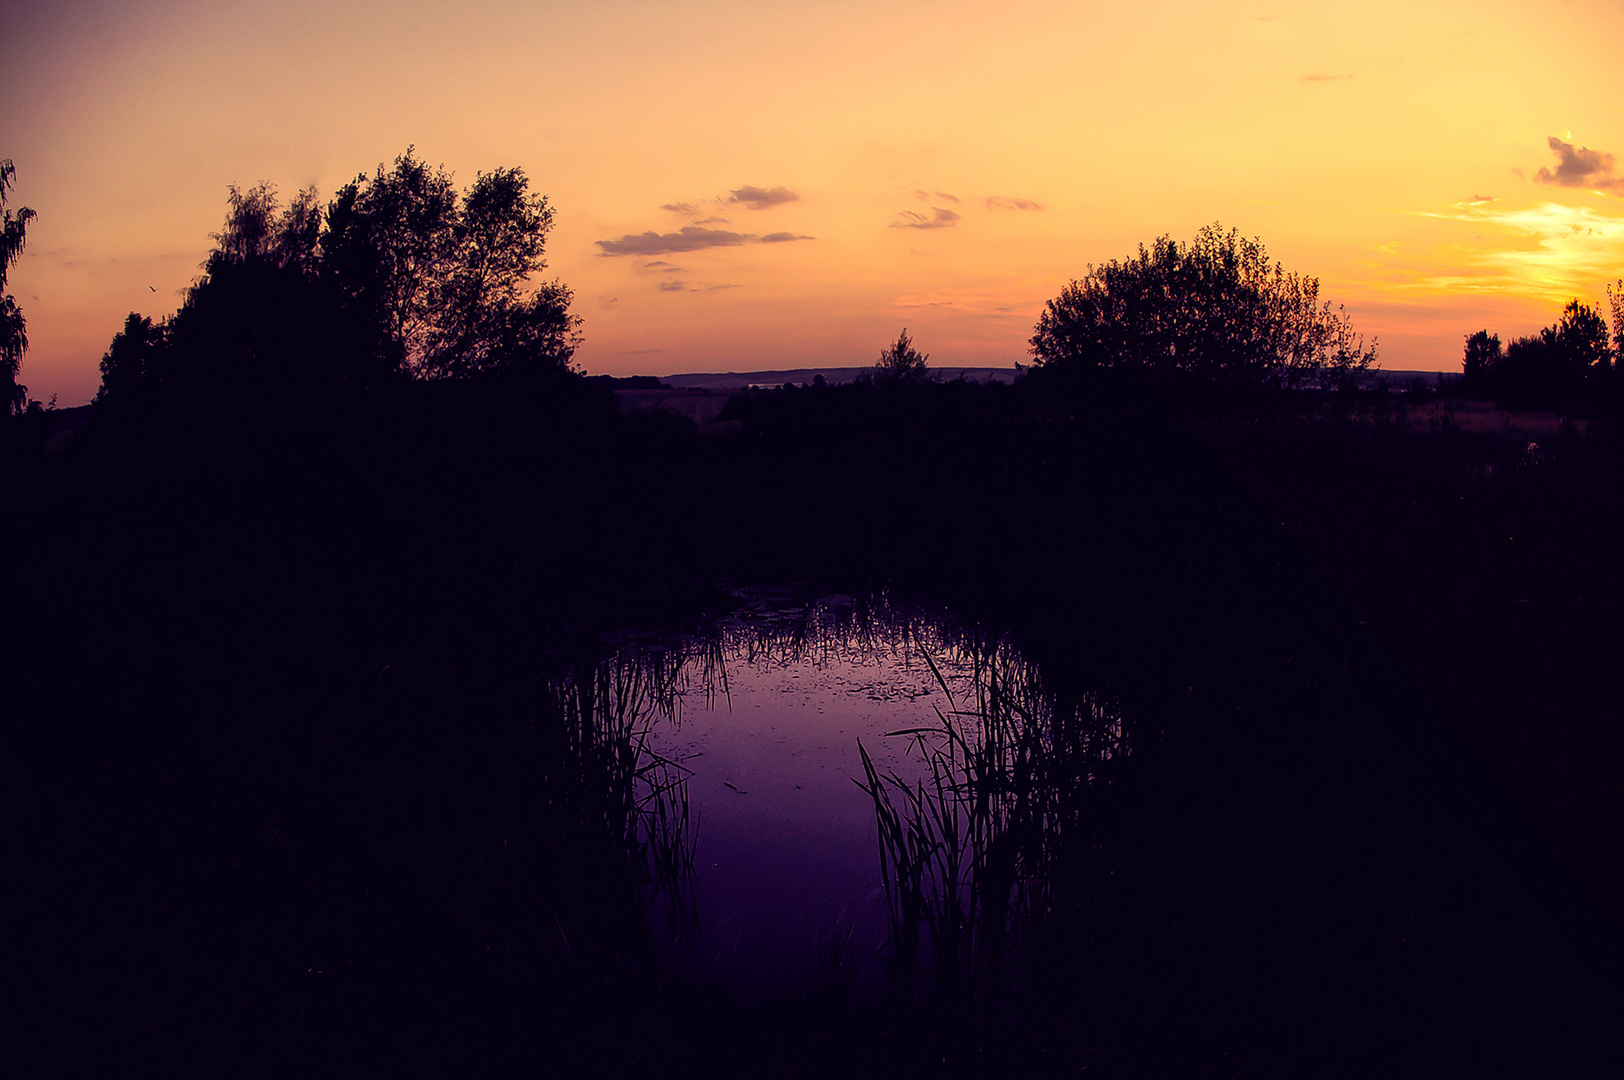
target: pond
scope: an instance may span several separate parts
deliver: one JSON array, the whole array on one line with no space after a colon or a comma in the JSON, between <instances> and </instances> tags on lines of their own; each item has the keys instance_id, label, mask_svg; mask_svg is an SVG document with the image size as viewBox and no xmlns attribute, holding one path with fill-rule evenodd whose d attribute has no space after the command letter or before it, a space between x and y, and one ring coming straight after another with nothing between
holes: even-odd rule
<instances>
[{"instance_id":1,"label":"pond","mask_svg":"<svg viewBox=\"0 0 1624 1080\"><path fill-rule=\"evenodd\" d=\"M1053 880L1058 867L1077 880L1076 863L1101 848L1098 807L1129 748L1120 717L1093 694L1060 701L1006 637L958 624L948 613L841 595L805 598L788 588L740 590L738 610L679 645L628 645L654 687L628 730L637 761L639 832L653 866L646 903L682 973L739 984L801 985L823 977L866 981L899 969L934 980L986 965L1024 936L1030 937L1062 891L1082 882Z\"/></svg>"}]
</instances>

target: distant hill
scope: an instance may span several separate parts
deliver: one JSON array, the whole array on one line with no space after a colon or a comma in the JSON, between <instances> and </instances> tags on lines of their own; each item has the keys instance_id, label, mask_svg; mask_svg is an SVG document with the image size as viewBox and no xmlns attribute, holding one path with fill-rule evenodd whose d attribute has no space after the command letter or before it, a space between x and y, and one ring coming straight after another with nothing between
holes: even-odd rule
<instances>
[{"instance_id":1,"label":"distant hill","mask_svg":"<svg viewBox=\"0 0 1624 1080\"><path fill-rule=\"evenodd\" d=\"M658 376L658 382L678 389L703 389L715 392L733 392L748 386L775 387L785 383L808 384L820 373L829 384L850 383L860 374L874 370L870 366L785 369L741 372L706 372ZM1436 387L1439 375L1458 376L1460 372L1374 369L1360 376L1359 383L1362 389L1375 389L1384 382L1392 391L1410 390L1418 379L1430 387ZM994 381L1012 383L1019 375L1015 367L932 367L944 380L949 381L962 377L969 381L982 383Z\"/></svg>"},{"instance_id":2,"label":"distant hill","mask_svg":"<svg viewBox=\"0 0 1624 1080\"><path fill-rule=\"evenodd\" d=\"M674 388L699 389L731 392L750 386L781 386L786 383L810 384L820 373L829 384L850 383L861 373L873 371L872 365L860 367L833 367L772 370L748 372L696 373L660 376L660 381ZM931 367L947 382L961 377L974 382L1013 382L1018 374L1014 368L978 367Z\"/></svg>"}]
</instances>

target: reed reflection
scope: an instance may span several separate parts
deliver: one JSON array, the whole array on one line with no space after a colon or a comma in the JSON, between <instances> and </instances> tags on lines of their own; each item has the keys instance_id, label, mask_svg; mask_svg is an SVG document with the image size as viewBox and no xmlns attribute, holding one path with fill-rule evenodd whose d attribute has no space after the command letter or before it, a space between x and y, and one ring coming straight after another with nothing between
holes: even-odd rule
<instances>
[{"instance_id":1,"label":"reed reflection","mask_svg":"<svg viewBox=\"0 0 1624 1080\"><path fill-rule=\"evenodd\" d=\"M1045 952L1064 945L1069 956L1111 890L1107 827L1109 804L1130 749L1122 715L1097 696L1066 697L1048 689L1037 667L1005 640L970 637L956 646L970 664L971 695L956 697L928 651L923 653L951 706L935 709L934 722L886 733L888 739L907 739L929 776L909 778L879 767L860 743L864 778L859 785L871 798L879 829L879 851L890 925L888 978L893 992L912 995L926 989L953 997L966 989L978 995Z\"/></svg>"},{"instance_id":2,"label":"reed reflection","mask_svg":"<svg viewBox=\"0 0 1624 1080\"><path fill-rule=\"evenodd\" d=\"M628 800L612 820L634 824L647 863L646 900L693 974L775 982L838 978L850 984L876 979L907 995L973 984L1078 928L1073 916L1101 899L1110 882L1103 822L1128 741L1120 716L1097 697L1058 695L1008 638L959 625L945 613L837 595L806 602L785 589L743 592L739 610L694 639L607 665L595 695L634 719L613 720ZM615 681L636 673L644 688Z\"/></svg>"}]
</instances>

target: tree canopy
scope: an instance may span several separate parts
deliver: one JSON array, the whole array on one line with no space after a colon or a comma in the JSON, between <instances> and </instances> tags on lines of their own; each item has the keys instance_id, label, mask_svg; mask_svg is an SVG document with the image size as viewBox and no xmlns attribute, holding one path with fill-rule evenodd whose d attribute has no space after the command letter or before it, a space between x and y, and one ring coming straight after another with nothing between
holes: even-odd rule
<instances>
[{"instance_id":1,"label":"tree canopy","mask_svg":"<svg viewBox=\"0 0 1624 1080\"><path fill-rule=\"evenodd\" d=\"M566 366L578 343L578 318L568 314L571 292L559 282L531 285L531 279L545 269L544 246L555 216L545 197L529 193L527 176L517 168L481 173L460 200L448 174L418 161L409 148L387 173L381 164L373 177L360 176L338 192L328 210L326 231L322 234L320 264L350 310L372 325L391 363L406 374L430 378L465 375L526 363Z\"/></svg>"},{"instance_id":2,"label":"tree canopy","mask_svg":"<svg viewBox=\"0 0 1624 1080\"><path fill-rule=\"evenodd\" d=\"M392 164L346 184L324 208L313 188L300 191L284 208L270 184L229 191L227 218L180 311L156 326L133 313L102 362L103 384L98 400L130 398L147 391L240 388L363 388L396 379L465 377L506 369L566 370L579 340L579 318L569 313L571 291L559 282L536 282L554 213L544 196L532 194L522 169L482 172L461 196L448 173L425 165L409 149Z\"/></svg>"},{"instance_id":3,"label":"tree canopy","mask_svg":"<svg viewBox=\"0 0 1624 1080\"><path fill-rule=\"evenodd\" d=\"M7 192L14 183L15 169L11 159L0 160L0 396L6 415L21 412L26 402L26 387L17 384L22 358L28 347L25 320L13 296L4 292L9 270L20 256L26 243L26 230L29 223L36 215L29 207L21 207L15 212L6 209Z\"/></svg>"},{"instance_id":4,"label":"tree canopy","mask_svg":"<svg viewBox=\"0 0 1624 1080\"><path fill-rule=\"evenodd\" d=\"M1261 243L1209 224L1188 245L1163 236L1127 259L1094 266L1047 304L1028 343L1036 365L1071 372L1116 371L1189 376L1209 383L1235 386L1291 388L1338 385L1369 366L1376 356L1375 341L1367 348L1342 309L1320 301L1318 279L1291 273L1270 261Z\"/></svg>"},{"instance_id":5,"label":"tree canopy","mask_svg":"<svg viewBox=\"0 0 1624 1080\"><path fill-rule=\"evenodd\" d=\"M904 327L896 341L882 352L872 372L873 382L878 385L918 385L935 381L935 374L927 368L928 355L919 353Z\"/></svg>"},{"instance_id":6,"label":"tree canopy","mask_svg":"<svg viewBox=\"0 0 1624 1080\"><path fill-rule=\"evenodd\" d=\"M1536 333L1515 339L1502 351L1499 338L1483 329L1467 338L1463 364L1465 390L1519 405L1562 406L1600 397L1613 387L1615 372L1614 353L1624 341L1624 313L1618 299L1609 294L1614 303L1614 341L1610 348L1608 323L1599 311L1577 299L1569 300L1557 322Z\"/></svg>"},{"instance_id":7,"label":"tree canopy","mask_svg":"<svg viewBox=\"0 0 1624 1080\"><path fill-rule=\"evenodd\" d=\"M1612 320L1612 340L1614 352L1614 372L1624 370L1624 278L1608 285L1606 289Z\"/></svg>"}]
</instances>

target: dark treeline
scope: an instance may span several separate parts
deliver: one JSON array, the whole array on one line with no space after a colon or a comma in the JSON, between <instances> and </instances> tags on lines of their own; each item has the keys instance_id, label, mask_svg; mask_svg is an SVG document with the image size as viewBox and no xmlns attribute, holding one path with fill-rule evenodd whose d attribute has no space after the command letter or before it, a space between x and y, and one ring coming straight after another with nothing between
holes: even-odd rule
<instances>
[{"instance_id":1,"label":"dark treeline","mask_svg":"<svg viewBox=\"0 0 1624 1080\"><path fill-rule=\"evenodd\" d=\"M1190 337L1126 355L1078 321L1102 309L1095 275L1040 322L1033 370L1015 386L934 382L905 331L867 385L794 387L735 398L714 435L677 416L618 412L612 387L570 372L567 292L503 287L478 228L480 191L538 241L549 218L515 173L488 173L462 198L407 156L318 209L312 195L281 209L264 189L239 194L200 282L169 320L131 319L108 354L95 419L64 451L8 444L1 651L22 938L14 970L29 987L16 1052L26 1076L147 1069L177 1074L460 1073L1027 1076L1587 1074L1614 1054L1621 1021L1616 767L1621 758L1610 662L1622 646L1618 437L1607 422L1540 442L1405 419L1393 398L1302 390L1369 361L1300 280L1296 338L1267 322L1202 323L1214 350L1283 341L1299 367L1214 379ZM1142 733L1110 809L1109 891L1073 901L1080 915L998 991L900 1007L863 1000L838 979L770 999L671 980L642 905L659 883L659 844L638 830L613 719L632 690L608 640L697 628L725 609L731 580L917 595L1014 637L1063 694L1108 693ZM399 276L389 222L442 222L433 277ZM540 243L502 265L539 269Z\"/></svg>"},{"instance_id":2,"label":"dark treeline","mask_svg":"<svg viewBox=\"0 0 1624 1080\"><path fill-rule=\"evenodd\" d=\"M1612 321L1611 334L1605 314L1575 298L1566 305L1558 322L1534 334L1515 339L1503 346L1498 336L1482 329L1466 338L1461 392L1518 406L1567 408L1584 407L1615 409L1624 397L1624 386L1618 381L1624 364L1624 280L1607 288Z\"/></svg>"}]
</instances>

